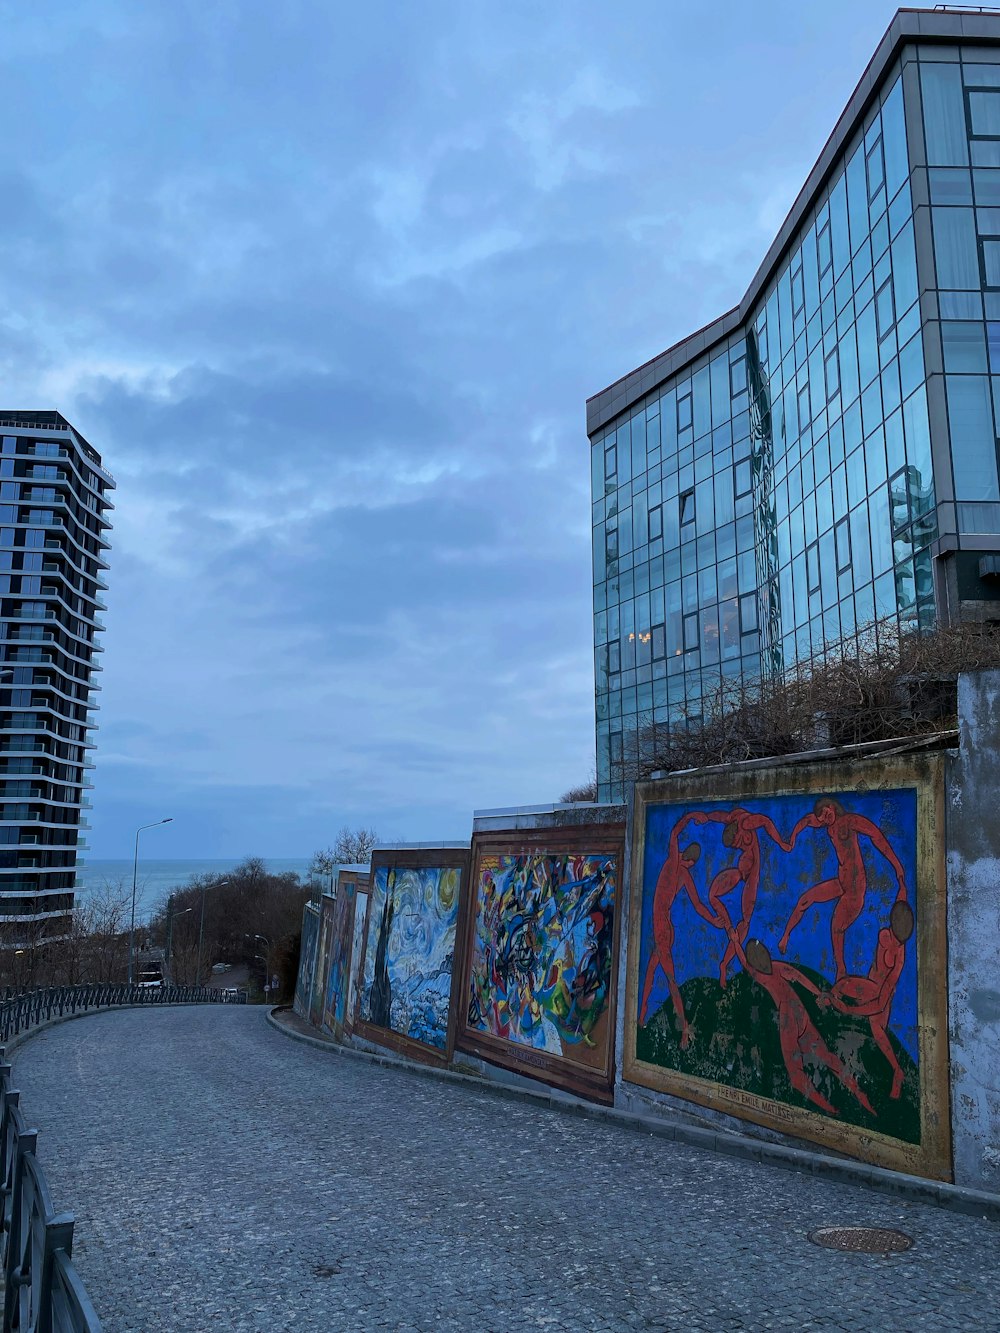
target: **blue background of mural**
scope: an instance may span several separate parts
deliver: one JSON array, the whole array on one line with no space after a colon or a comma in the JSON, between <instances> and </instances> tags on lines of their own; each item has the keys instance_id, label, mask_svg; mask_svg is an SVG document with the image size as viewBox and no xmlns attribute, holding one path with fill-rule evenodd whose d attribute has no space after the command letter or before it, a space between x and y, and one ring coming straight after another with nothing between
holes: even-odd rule
<instances>
[{"instance_id":1,"label":"blue background of mural","mask_svg":"<svg viewBox=\"0 0 1000 1333\"><path fill-rule=\"evenodd\" d=\"M863 815L878 826L898 856L906 875L907 899L916 916L916 789L866 792L813 792L745 800L697 801L647 807L640 946L639 982L644 978L652 946L651 919L655 883L666 858L671 832L678 819L688 812L740 809L770 817L786 840L800 818L812 813L819 795L832 795L847 811ZM763 830L758 833L761 856L760 883L748 938L759 937L777 959L814 968L833 983L835 973L830 927L835 902L821 903L809 909L790 937L787 953L781 956L777 945L789 917L803 891L836 875L837 865L831 841L824 829L803 829L791 854L783 851ZM878 932L887 922L898 889L892 867L864 835L860 842L869 887L863 909L846 934L845 960L850 975L866 976L874 958ZM678 987L694 976L717 977L725 945L725 935L698 916L683 890L675 899L670 915L675 927L674 962ZM688 824L680 837L680 847L698 842L702 855L691 873L700 897L707 906L710 883L719 871L736 864L738 852L722 844L723 823ZM916 941L920 926L918 918L893 1001L890 1029L918 1063ZM670 998L665 978L658 968L648 1010L652 1014ZM734 924L739 917L742 884L724 899ZM741 967L734 959L730 976Z\"/></svg>"},{"instance_id":2,"label":"blue background of mural","mask_svg":"<svg viewBox=\"0 0 1000 1333\"><path fill-rule=\"evenodd\" d=\"M311 987L319 929L319 915L307 906L304 911L301 937L300 966L295 995L295 1010L303 1017L308 1017Z\"/></svg>"}]
</instances>

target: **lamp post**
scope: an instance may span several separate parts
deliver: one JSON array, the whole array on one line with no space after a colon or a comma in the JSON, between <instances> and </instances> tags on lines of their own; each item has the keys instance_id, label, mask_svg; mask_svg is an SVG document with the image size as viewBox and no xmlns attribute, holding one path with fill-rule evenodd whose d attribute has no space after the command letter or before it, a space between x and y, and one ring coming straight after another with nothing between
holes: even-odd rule
<instances>
[{"instance_id":1,"label":"lamp post","mask_svg":"<svg viewBox=\"0 0 1000 1333\"><path fill-rule=\"evenodd\" d=\"M225 886L230 882L227 878L210 885L203 885L201 907L201 919L199 937L198 960L195 986L201 985L201 971L203 942L206 892L208 887L216 888Z\"/></svg>"},{"instance_id":2,"label":"lamp post","mask_svg":"<svg viewBox=\"0 0 1000 1333\"><path fill-rule=\"evenodd\" d=\"M137 874L139 839L140 833L149 828L158 826L169 822L173 822L172 817L168 817L139 827L135 835L135 845L131 915L128 968L128 985L132 985L134 977L134 938L135 912L137 885Z\"/></svg>"},{"instance_id":3,"label":"lamp post","mask_svg":"<svg viewBox=\"0 0 1000 1333\"><path fill-rule=\"evenodd\" d=\"M193 907L189 907L176 911L171 911L168 902L168 921L166 947L166 964L169 968L171 954L172 938L172 923L174 918L178 915L189 913L193 911ZM172 895L169 902L173 901Z\"/></svg>"},{"instance_id":4,"label":"lamp post","mask_svg":"<svg viewBox=\"0 0 1000 1333\"><path fill-rule=\"evenodd\" d=\"M265 963L265 997L270 988L270 963L271 943L268 938L258 933L246 933L244 937L263 942L268 951L267 957L258 954L253 956Z\"/></svg>"}]
</instances>

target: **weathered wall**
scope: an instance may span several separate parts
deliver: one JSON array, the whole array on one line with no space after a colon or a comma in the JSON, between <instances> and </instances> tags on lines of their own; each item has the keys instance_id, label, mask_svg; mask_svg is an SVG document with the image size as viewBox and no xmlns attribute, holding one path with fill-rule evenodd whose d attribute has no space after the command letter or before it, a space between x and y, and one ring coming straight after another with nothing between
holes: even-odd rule
<instances>
[{"instance_id":1,"label":"weathered wall","mask_svg":"<svg viewBox=\"0 0 1000 1333\"><path fill-rule=\"evenodd\" d=\"M1000 1188L1000 671L984 671L959 678L960 751L950 761L946 809L947 843L949 1001L955 1182L965 1186L994 1190Z\"/></svg>"}]
</instances>

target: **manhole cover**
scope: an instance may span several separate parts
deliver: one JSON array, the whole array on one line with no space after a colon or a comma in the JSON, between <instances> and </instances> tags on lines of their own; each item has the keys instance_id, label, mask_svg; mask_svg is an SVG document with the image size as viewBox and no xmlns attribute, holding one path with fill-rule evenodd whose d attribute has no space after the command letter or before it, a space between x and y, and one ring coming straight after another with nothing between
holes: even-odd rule
<instances>
[{"instance_id":1,"label":"manhole cover","mask_svg":"<svg viewBox=\"0 0 1000 1333\"><path fill-rule=\"evenodd\" d=\"M827 1226L810 1232L807 1239L822 1247L851 1252L886 1254L892 1252L904 1252L913 1246L913 1239L901 1231L889 1228L853 1226Z\"/></svg>"}]
</instances>

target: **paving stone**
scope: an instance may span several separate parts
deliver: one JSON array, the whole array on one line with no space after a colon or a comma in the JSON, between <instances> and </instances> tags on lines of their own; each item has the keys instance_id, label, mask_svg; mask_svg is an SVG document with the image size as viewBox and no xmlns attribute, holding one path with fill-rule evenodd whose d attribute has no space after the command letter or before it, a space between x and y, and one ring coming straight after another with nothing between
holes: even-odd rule
<instances>
[{"instance_id":1,"label":"paving stone","mask_svg":"<svg viewBox=\"0 0 1000 1333\"><path fill-rule=\"evenodd\" d=\"M999 1330L1000 1224L702 1149L492 1094L473 1085L430 1080L400 1068L341 1057L290 1040L269 1026L262 1008L126 1010L46 1030L13 1055L14 1073L57 1206L76 1212L74 1258L107 1330L359 1333L380 1329L443 1333L595 1333L775 1330ZM913 1250L886 1258L822 1250L806 1240L810 1229L836 1223L899 1227L915 1238Z\"/></svg>"}]
</instances>

